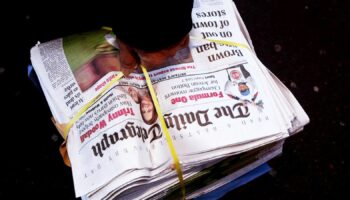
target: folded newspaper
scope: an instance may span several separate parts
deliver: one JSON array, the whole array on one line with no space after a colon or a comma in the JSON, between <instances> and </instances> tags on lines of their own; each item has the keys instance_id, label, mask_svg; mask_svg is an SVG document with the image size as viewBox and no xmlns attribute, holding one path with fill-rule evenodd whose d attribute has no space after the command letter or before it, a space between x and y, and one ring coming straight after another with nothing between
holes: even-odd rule
<instances>
[{"instance_id":1,"label":"folded newspaper","mask_svg":"<svg viewBox=\"0 0 350 200\"><path fill-rule=\"evenodd\" d=\"M209 176L217 170L221 170L220 177L236 177L261 163L270 159L281 152L283 140L302 129L309 122L309 118L291 92L260 62L255 53L248 32L232 0L195 0L192 13L193 27L190 33L189 47L179 50L176 55L168 60L165 66L149 72L166 123L180 161L187 189L187 197L192 198L212 190L226 182ZM173 159L171 155L143 74L136 72L116 82L112 82L120 72L120 66L118 50L113 33L109 30L102 29L95 31L70 36L35 45L31 51L31 60L53 116L59 124L68 124L76 118L66 137L67 149L71 164L76 196L88 199L111 199L115 198L140 199L170 197L180 189L176 171L172 169Z\"/></svg>"}]
</instances>

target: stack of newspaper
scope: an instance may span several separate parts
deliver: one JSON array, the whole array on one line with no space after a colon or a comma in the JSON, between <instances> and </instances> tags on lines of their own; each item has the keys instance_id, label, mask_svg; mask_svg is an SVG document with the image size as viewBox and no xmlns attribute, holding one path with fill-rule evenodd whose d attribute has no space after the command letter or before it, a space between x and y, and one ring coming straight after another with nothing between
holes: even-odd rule
<instances>
[{"instance_id":1,"label":"stack of newspaper","mask_svg":"<svg viewBox=\"0 0 350 200\"><path fill-rule=\"evenodd\" d=\"M232 0L195 0L192 13L193 27L190 33L190 47L179 50L173 58L169 58L163 66L149 72L162 111L164 116L158 116L147 86L144 74L136 71L127 78L114 81L120 72L120 66L118 50L113 33L107 29L74 35L39 44L31 49L31 59L54 119L60 124L71 125L66 140L68 153L71 164L76 195L88 199L142 199L181 196L179 181L168 145L159 122L159 117L164 118L180 161L185 181L187 198L193 198L216 188L241 175L281 153L284 139L301 130L309 122L309 118L289 90L260 62L255 53L247 30Z\"/></svg>"}]
</instances>

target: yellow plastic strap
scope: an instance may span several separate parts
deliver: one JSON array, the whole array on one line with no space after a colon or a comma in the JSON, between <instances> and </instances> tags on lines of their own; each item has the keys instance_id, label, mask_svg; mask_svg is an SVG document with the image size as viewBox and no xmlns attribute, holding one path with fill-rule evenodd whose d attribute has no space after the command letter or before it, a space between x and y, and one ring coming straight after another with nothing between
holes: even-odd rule
<instances>
[{"instance_id":1,"label":"yellow plastic strap","mask_svg":"<svg viewBox=\"0 0 350 200\"><path fill-rule=\"evenodd\" d=\"M207 39L206 40L220 44L224 45L233 46L244 47L242 48L250 49L249 46L248 46L244 44L230 41L219 40Z\"/></svg>"},{"instance_id":2,"label":"yellow plastic strap","mask_svg":"<svg viewBox=\"0 0 350 200\"><path fill-rule=\"evenodd\" d=\"M63 135L63 137L66 141L69 131L76 121L81 117L84 112L88 110L90 106L98 100L111 86L122 78L124 74L121 72L111 80L97 96L92 99L79 110L75 115L68 123L64 130Z\"/></svg>"},{"instance_id":3,"label":"yellow plastic strap","mask_svg":"<svg viewBox=\"0 0 350 200\"><path fill-rule=\"evenodd\" d=\"M221 40L209 39L208 38L204 39L199 37L195 37L191 36L192 39L208 41L213 42L224 45L233 46L244 47L242 48L250 49L250 47L248 45L236 42L230 41Z\"/></svg>"},{"instance_id":4,"label":"yellow plastic strap","mask_svg":"<svg viewBox=\"0 0 350 200\"><path fill-rule=\"evenodd\" d=\"M178 177L182 192L183 198L184 200L185 198L185 187L183 178L183 174L181 168L177 154L174 146L169 132L166 126L165 120L164 120L162 112L156 95L146 68L142 65L141 64L141 68L143 72L146 79L146 82L152 98L155 107L158 115L159 120L167 142L169 148L174 161L175 168L177 172Z\"/></svg>"}]
</instances>

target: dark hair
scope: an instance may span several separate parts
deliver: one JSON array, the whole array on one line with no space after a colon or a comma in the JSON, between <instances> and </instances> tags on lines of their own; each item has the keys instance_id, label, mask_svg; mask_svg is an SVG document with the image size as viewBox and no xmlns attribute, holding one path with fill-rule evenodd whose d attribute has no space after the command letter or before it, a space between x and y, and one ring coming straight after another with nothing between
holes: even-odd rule
<instances>
[{"instance_id":1,"label":"dark hair","mask_svg":"<svg viewBox=\"0 0 350 200\"><path fill-rule=\"evenodd\" d=\"M156 51L170 47L183 39L188 34L192 27L192 19L191 15L193 4L193 0L178 0L170 3L167 1L132 1L128 0L118 6L111 18L111 24L113 31L119 39L131 47L150 52Z\"/></svg>"}]
</instances>

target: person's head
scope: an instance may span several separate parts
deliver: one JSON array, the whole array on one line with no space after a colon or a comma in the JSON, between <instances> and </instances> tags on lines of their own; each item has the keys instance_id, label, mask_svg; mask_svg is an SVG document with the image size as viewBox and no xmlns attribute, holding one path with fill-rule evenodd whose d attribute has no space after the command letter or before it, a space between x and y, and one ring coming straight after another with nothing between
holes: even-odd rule
<instances>
[{"instance_id":1,"label":"person's head","mask_svg":"<svg viewBox=\"0 0 350 200\"><path fill-rule=\"evenodd\" d=\"M246 83L247 82L242 82L238 83L239 90L242 95L246 96L250 94L250 92L249 88Z\"/></svg>"},{"instance_id":2,"label":"person's head","mask_svg":"<svg viewBox=\"0 0 350 200\"><path fill-rule=\"evenodd\" d=\"M140 1L136 2L132 1L126 1L117 6L121 8L113 12L111 25L119 43L122 64L133 68L137 63L142 64L149 68L156 67L162 65L162 61L169 57L174 56L178 50L183 48L188 45L188 34L192 27L192 14L193 0L179 0L169 5L169 2L165 1L158 1L151 0L147 1Z\"/></svg>"},{"instance_id":3,"label":"person's head","mask_svg":"<svg viewBox=\"0 0 350 200\"><path fill-rule=\"evenodd\" d=\"M129 87L128 90L128 92L131 97L137 104L140 103L140 99L137 89L134 87Z\"/></svg>"},{"instance_id":4,"label":"person's head","mask_svg":"<svg viewBox=\"0 0 350 200\"><path fill-rule=\"evenodd\" d=\"M152 100L150 96L148 95L144 95L141 97L140 108L142 118L145 123L150 125L154 123L157 119L157 114Z\"/></svg>"}]
</instances>

